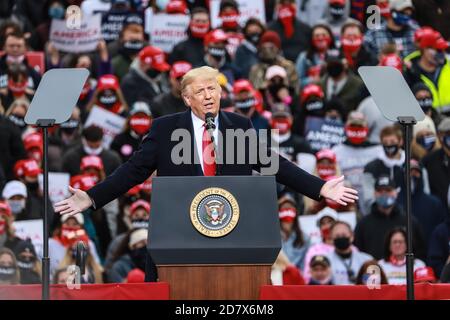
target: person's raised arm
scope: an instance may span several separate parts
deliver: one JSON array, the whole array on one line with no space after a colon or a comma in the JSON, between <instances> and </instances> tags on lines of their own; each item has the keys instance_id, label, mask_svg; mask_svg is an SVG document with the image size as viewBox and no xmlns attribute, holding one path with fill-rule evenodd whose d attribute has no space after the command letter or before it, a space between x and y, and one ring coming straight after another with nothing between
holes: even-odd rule
<instances>
[{"instance_id":1,"label":"person's raised arm","mask_svg":"<svg viewBox=\"0 0 450 320\"><path fill-rule=\"evenodd\" d=\"M157 166L157 128L159 125L159 121L155 120L149 133L142 142L138 151L136 151L130 159L119 167L109 176L105 180L91 188L87 192L77 189L69 188L72 196L55 204L55 212L72 215L83 211L92 206L96 209L98 209L125 193L133 187L145 181L153 172Z\"/></svg>"}]
</instances>

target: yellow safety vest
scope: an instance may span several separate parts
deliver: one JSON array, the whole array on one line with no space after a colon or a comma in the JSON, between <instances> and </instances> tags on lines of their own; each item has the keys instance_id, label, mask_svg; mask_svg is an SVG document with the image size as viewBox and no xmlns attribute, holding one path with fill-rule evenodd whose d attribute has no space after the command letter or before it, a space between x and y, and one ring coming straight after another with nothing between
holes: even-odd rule
<instances>
[{"instance_id":1,"label":"yellow safety vest","mask_svg":"<svg viewBox=\"0 0 450 320\"><path fill-rule=\"evenodd\" d=\"M433 106L437 111L442 112L450 112L450 63L447 59L446 62L442 69L437 82L438 84L436 88L435 84L429 78L422 74L421 73L420 77L422 81L430 90L432 94L433 98ZM416 50L403 59L406 61L411 61L415 58L421 57L420 51Z\"/></svg>"}]
</instances>

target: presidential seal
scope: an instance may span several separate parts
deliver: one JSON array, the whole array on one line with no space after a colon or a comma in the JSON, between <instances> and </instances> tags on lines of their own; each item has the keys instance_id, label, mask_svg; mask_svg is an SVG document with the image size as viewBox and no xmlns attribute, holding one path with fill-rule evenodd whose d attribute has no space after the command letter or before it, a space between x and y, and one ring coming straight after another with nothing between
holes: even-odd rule
<instances>
[{"instance_id":1,"label":"presidential seal","mask_svg":"<svg viewBox=\"0 0 450 320\"><path fill-rule=\"evenodd\" d=\"M221 237L230 233L236 226L239 220L239 206L233 195L226 190L221 188L207 188L198 193L193 200L190 207L190 215L191 221L195 229L202 234L209 237Z\"/></svg>"}]
</instances>

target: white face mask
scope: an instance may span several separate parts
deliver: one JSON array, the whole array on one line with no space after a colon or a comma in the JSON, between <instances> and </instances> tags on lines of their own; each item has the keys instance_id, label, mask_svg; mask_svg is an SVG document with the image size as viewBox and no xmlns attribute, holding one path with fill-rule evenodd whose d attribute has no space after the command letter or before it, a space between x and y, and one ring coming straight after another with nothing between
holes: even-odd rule
<instances>
[{"instance_id":1,"label":"white face mask","mask_svg":"<svg viewBox=\"0 0 450 320\"><path fill-rule=\"evenodd\" d=\"M7 200L13 214L18 214L24 210L26 203L25 199L21 199L23 200Z\"/></svg>"},{"instance_id":2,"label":"white face mask","mask_svg":"<svg viewBox=\"0 0 450 320\"><path fill-rule=\"evenodd\" d=\"M94 149L88 146L87 143L83 143L83 148L86 154L90 155L94 155L98 156L103 150L103 146L101 146L97 148Z\"/></svg>"}]
</instances>

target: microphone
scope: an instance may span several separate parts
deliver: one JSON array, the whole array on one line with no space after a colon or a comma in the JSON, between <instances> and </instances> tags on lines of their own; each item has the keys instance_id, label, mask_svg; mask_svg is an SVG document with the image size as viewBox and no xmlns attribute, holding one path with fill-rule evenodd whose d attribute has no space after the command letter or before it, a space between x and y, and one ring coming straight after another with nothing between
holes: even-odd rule
<instances>
[{"instance_id":1,"label":"microphone","mask_svg":"<svg viewBox=\"0 0 450 320\"><path fill-rule=\"evenodd\" d=\"M212 142L213 142L214 145L214 136L213 134L214 130L216 127L214 119L214 115L211 113L209 112L205 114L205 127L209 134Z\"/></svg>"}]
</instances>

